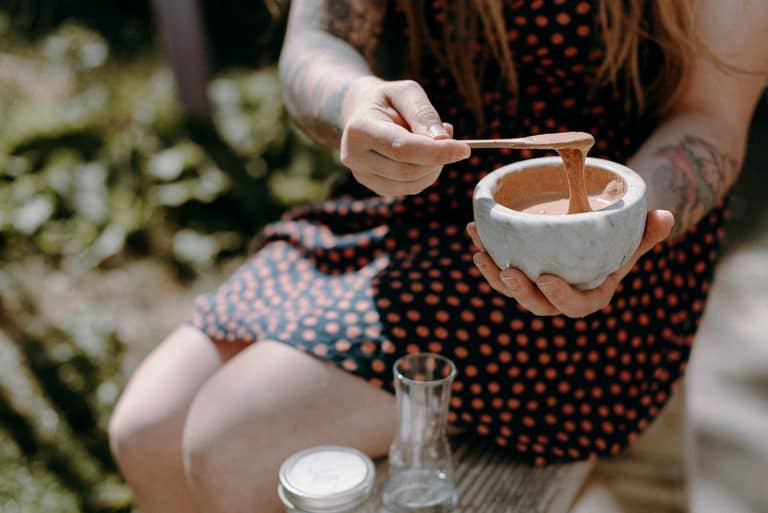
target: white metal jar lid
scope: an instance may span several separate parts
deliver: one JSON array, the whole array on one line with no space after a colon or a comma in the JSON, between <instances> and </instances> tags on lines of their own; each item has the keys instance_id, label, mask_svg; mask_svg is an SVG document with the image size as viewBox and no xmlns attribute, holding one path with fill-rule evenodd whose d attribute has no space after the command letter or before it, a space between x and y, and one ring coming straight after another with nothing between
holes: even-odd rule
<instances>
[{"instance_id":1,"label":"white metal jar lid","mask_svg":"<svg viewBox=\"0 0 768 513\"><path fill-rule=\"evenodd\" d=\"M364 502L370 495L375 481L375 468L371 458L356 449L340 446L318 446L295 453L283 462L279 472L279 495L285 506L291 510L303 511L309 513L333 513L345 511Z\"/></svg>"}]
</instances>

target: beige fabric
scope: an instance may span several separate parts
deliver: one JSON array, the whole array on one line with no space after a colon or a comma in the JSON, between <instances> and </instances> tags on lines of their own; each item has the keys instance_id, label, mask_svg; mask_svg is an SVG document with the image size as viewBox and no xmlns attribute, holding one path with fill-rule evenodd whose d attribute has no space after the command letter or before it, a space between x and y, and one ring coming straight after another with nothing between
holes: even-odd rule
<instances>
[{"instance_id":1,"label":"beige fabric","mask_svg":"<svg viewBox=\"0 0 768 513\"><path fill-rule=\"evenodd\" d=\"M687 401L687 437L690 447L690 510L696 513L768 513L768 225L762 233L747 244L734 250L721 264L712 296L700 332L690 368Z\"/></svg>"}]
</instances>

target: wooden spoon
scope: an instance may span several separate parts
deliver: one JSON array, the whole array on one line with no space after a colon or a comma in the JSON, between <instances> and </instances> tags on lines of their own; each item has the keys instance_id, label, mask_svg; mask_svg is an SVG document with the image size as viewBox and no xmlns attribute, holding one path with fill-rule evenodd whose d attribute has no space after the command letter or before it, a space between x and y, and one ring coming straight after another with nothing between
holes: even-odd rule
<instances>
[{"instance_id":1,"label":"wooden spoon","mask_svg":"<svg viewBox=\"0 0 768 513\"><path fill-rule=\"evenodd\" d=\"M589 204L584 172L586 154L595 142L591 134L583 132L563 132L559 133L549 133L519 138L476 140L461 140L472 148L508 148L523 149L527 148L546 149L554 149L559 153L563 161L563 168L567 178L569 189L569 214L588 212L592 210Z\"/></svg>"},{"instance_id":2,"label":"wooden spoon","mask_svg":"<svg viewBox=\"0 0 768 513\"><path fill-rule=\"evenodd\" d=\"M489 148L542 149L558 149L567 147L576 148L582 148L586 152L595 142L594 138L591 134L584 132L561 132L559 133L550 133L518 138L496 139L472 139L459 140L472 148L479 149Z\"/></svg>"}]
</instances>

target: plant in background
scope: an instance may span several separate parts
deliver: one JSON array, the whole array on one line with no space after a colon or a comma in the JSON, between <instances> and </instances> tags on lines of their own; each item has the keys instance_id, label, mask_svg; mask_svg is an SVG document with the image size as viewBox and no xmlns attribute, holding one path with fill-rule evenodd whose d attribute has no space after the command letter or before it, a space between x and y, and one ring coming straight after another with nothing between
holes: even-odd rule
<instances>
[{"instance_id":1,"label":"plant in background","mask_svg":"<svg viewBox=\"0 0 768 513\"><path fill-rule=\"evenodd\" d=\"M146 4L87 0L69 6L48 0L0 0L0 37L12 43L0 49L0 237L0 374L0 512L59 512L112 513L133 511L130 493L121 482L107 449L106 422L125 380L124 346L118 321L71 287L103 280L139 262L159 262L189 281L224 265L229 257L241 257L262 226L294 204L321 199L340 166L332 154L311 144L289 127L274 68L285 20L274 20L264 4L257 2L233 22L234 2L224 2L219 9L206 2L215 60L221 66L209 87L215 115L211 125L186 121L177 106L172 75L159 58L147 50L151 25ZM153 282L152 275L128 283L119 293L149 301L166 284ZM81 306L53 304L61 316L39 306L52 296ZM269 22L269 30L256 31L248 24ZM242 68L222 69L224 65L239 64ZM250 41L252 50L236 41Z\"/></svg>"}]
</instances>

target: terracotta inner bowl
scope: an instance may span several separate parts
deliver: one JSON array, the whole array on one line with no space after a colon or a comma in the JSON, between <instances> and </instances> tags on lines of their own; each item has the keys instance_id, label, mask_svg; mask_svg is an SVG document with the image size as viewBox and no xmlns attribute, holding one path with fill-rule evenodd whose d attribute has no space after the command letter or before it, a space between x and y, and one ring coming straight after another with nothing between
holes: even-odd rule
<instances>
[{"instance_id":1,"label":"terracotta inner bowl","mask_svg":"<svg viewBox=\"0 0 768 513\"><path fill-rule=\"evenodd\" d=\"M561 199L567 199L569 194L567 179L561 167L557 166L543 166L523 170L503 176L497 181L492 193L494 201L503 206L517 211L521 211L539 203ZM585 179L588 196L598 196L610 182L615 181L619 184L619 197L614 202L619 200L626 193L627 185L623 178L607 170L586 165L585 172Z\"/></svg>"}]
</instances>

